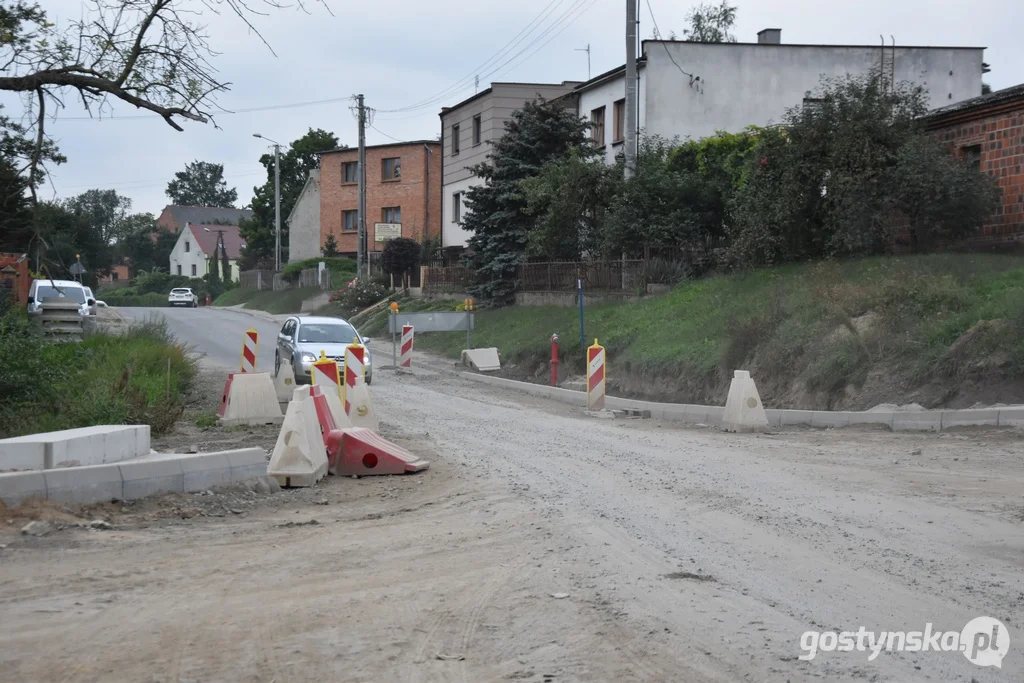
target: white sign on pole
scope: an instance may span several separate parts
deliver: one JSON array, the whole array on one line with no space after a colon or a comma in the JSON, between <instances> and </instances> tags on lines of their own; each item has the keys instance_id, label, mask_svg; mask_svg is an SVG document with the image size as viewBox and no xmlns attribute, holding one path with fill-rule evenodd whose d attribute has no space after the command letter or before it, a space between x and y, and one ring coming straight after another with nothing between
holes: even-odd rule
<instances>
[{"instance_id":1,"label":"white sign on pole","mask_svg":"<svg viewBox=\"0 0 1024 683\"><path fill-rule=\"evenodd\" d=\"M402 237L402 227L401 223L374 223L375 242L384 242L390 239L398 238Z\"/></svg>"}]
</instances>

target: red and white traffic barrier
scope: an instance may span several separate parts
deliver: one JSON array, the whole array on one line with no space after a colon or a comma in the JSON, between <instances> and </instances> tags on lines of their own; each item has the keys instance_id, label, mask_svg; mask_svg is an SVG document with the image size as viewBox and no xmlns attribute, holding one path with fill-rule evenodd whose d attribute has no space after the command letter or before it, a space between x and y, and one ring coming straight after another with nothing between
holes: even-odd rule
<instances>
[{"instance_id":1,"label":"red and white traffic barrier","mask_svg":"<svg viewBox=\"0 0 1024 683\"><path fill-rule=\"evenodd\" d=\"M406 324L402 330L401 349L400 366L405 367L411 367L412 353L414 346L414 326Z\"/></svg>"},{"instance_id":2,"label":"red and white traffic barrier","mask_svg":"<svg viewBox=\"0 0 1024 683\"><path fill-rule=\"evenodd\" d=\"M253 328L251 328L243 334L243 345L241 357L241 365L240 369L242 373L254 373L256 363L258 344L258 332Z\"/></svg>"},{"instance_id":3,"label":"red and white traffic barrier","mask_svg":"<svg viewBox=\"0 0 1024 683\"><path fill-rule=\"evenodd\" d=\"M320 358L312 364L311 379L313 385L322 387L325 392L330 391L336 391L339 397L343 396L342 387L342 378L339 365L334 359L327 358L323 350L321 350Z\"/></svg>"},{"instance_id":4,"label":"red and white traffic barrier","mask_svg":"<svg viewBox=\"0 0 1024 683\"><path fill-rule=\"evenodd\" d=\"M365 382L365 347L357 343L346 347L344 372L345 380L343 400L345 412L353 427L365 427L378 432L378 422L373 411L367 386Z\"/></svg>"},{"instance_id":5,"label":"red and white traffic barrier","mask_svg":"<svg viewBox=\"0 0 1024 683\"><path fill-rule=\"evenodd\" d=\"M594 345L588 348L587 395L588 410L600 411L605 409L606 359L605 347L598 345L596 338Z\"/></svg>"}]
</instances>

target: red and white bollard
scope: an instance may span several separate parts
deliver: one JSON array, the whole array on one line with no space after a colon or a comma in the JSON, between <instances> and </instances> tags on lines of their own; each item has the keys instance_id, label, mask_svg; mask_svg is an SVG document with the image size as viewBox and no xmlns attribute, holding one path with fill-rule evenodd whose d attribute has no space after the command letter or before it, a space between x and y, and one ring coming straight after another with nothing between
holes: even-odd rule
<instances>
[{"instance_id":1,"label":"red and white bollard","mask_svg":"<svg viewBox=\"0 0 1024 683\"><path fill-rule=\"evenodd\" d=\"M414 346L414 326L406 324L402 328L400 367L411 367L412 353Z\"/></svg>"},{"instance_id":2,"label":"red and white bollard","mask_svg":"<svg viewBox=\"0 0 1024 683\"><path fill-rule=\"evenodd\" d=\"M311 378L313 386L319 386L325 391L336 391L340 399L342 396L341 375L339 365L334 359L327 358L322 349L320 357L312 366L311 371Z\"/></svg>"},{"instance_id":3,"label":"red and white bollard","mask_svg":"<svg viewBox=\"0 0 1024 683\"><path fill-rule=\"evenodd\" d=\"M258 332L253 328L251 328L243 334L243 346L241 358L241 367L240 369L242 373L254 373L257 355L258 343Z\"/></svg>"},{"instance_id":4,"label":"red and white bollard","mask_svg":"<svg viewBox=\"0 0 1024 683\"><path fill-rule=\"evenodd\" d=\"M557 386L557 379L559 359L559 339L557 333L554 333L551 338L551 378L550 383L552 387Z\"/></svg>"},{"instance_id":5,"label":"red and white bollard","mask_svg":"<svg viewBox=\"0 0 1024 683\"><path fill-rule=\"evenodd\" d=\"M605 348L598 345L597 338L594 344L588 348L587 395L588 410L599 411L605 409L605 382L606 376L605 369L606 359Z\"/></svg>"}]
</instances>

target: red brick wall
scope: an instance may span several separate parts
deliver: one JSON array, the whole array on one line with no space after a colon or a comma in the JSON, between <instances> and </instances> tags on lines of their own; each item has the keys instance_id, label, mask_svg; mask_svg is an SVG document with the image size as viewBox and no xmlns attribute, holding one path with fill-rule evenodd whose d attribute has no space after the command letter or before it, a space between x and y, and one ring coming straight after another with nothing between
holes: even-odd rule
<instances>
[{"instance_id":1,"label":"red brick wall","mask_svg":"<svg viewBox=\"0 0 1024 683\"><path fill-rule=\"evenodd\" d=\"M439 236L441 223L441 155L439 143L430 143L429 198L427 194L428 176L427 161L428 155L423 143L412 143L405 145L369 146L366 151L366 223L368 247L371 251L380 251L384 245L374 241L374 223L383 222L383 208L388 207L401 207L402 236L422 241L425 229L431 237ZM343 183L343 163L358 161L357 149L321 154L321 221L320 245L324 243L328 234L334 233L340 253L355 254L357 247L357 232L343 230L343 211L358 209L357 183ZM385 182L382 178L382 163L385 158L401 158L401 180Z\"/></svg>"},{"instance_id":2,"label":"red brick wall","mask_svg":"<svg viewBox=\"0 0 1024 683\"><path fill-rule=\"evenodd\" d=\"M943 125L936 123L934 132L943 141L956 148L962 155L965 148L977 145L981 146L980 169L994 178L1002 194L1001 203L995 214L981 227L978 240L983 242L1024 241L1024 102L1020 107L1000 114L985 116L983 111L976 120Z\"/></svg>"},{"instance_id":3,"label":"red brick wall","mask_svg":"<svg viewBox=\"0 0 1024 683\"><path fill-rule=\"evenodd\" d=\"M27 305L31 279L28 269L28 259L24 254L6 253L0 253L0 287L13 291L19 308Z\"/></svg>"}]
</instances>

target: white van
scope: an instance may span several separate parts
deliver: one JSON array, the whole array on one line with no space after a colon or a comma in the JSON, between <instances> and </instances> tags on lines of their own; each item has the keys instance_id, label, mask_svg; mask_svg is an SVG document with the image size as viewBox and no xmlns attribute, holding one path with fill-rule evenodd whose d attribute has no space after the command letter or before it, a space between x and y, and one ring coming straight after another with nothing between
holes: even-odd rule
<instances>
[{"instance_id":1,"label":"white van","mask_svg":"<svg viewBox=\"0 0 1024 683\"><path fill-rule=\"evenodd\" d=\"M29 314L40 313L43 299L48 298L66 299L79 304L79 313L83 316L90 316L90 307L95 306L95 299L88 296L84 287L76 281L45 279L47 280L35 280L30 284L29 299L27 310Z\"/></svg>"}]
</instances>

